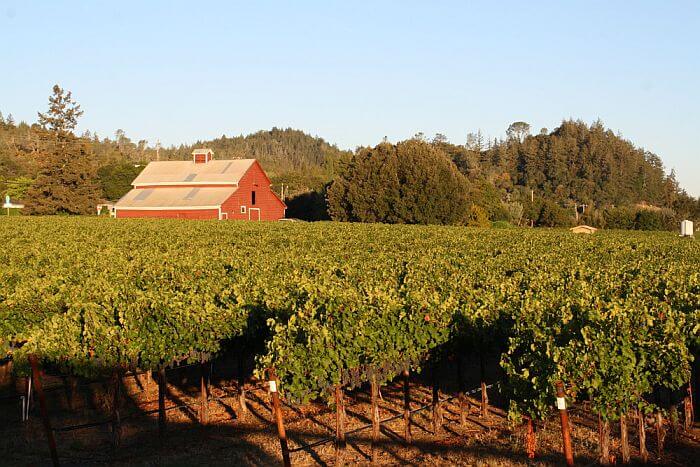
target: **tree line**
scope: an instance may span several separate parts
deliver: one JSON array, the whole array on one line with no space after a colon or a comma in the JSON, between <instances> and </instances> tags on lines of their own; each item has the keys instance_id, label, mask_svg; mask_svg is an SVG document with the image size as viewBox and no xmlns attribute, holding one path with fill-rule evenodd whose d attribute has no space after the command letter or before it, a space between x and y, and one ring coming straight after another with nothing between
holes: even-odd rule
<instances>
[{"instance_id":1,"label":"tree line","mask_svg":"<svg viewBox=\"0 0 700 467\"><path fill-rule=\"evenodd\" d=\"M585 223L598 227L649 230L676 229L680 219L700 217L700 198L691 197L679 185L673 171L667 174L660 157L635 146L597 121L589 125L581 121L566 120L551 132L544 128L536 135L531 135L529 124L515 121L506 131L507 138L486 141L480 133L469 134L464 145L451 144L439 133L429 141L421 132L409 140L394 145L384 142L372 148L361 148L340 166L338 173L326 191L329 218L363 222L414 223L442 223L484 226L493 224L562 227ZM448 166L457 170L462 177L441 178L434 175ZM449 217L435 217L441 211L449 211Z\"/></svg>"},{"instance_id":2,"label":"tree line","mask_svg":"<svg viewBox=\"0 0 700 467\"><path fill-rule=\"evenodd\" d=\"M527 122L516 122L507 127L505 139L487 139L479 132L468 134L463 145L450 143L442 133L428 139L423 133L395 144L384 141L375 146L344 151L318 137L313 137L298 130L274 128L245 136L225 136L188 145L164 147L130 139L121 128L111 138L87 131L78 136L74 132L82 110L71 94L56 85L49 99L49 111L39 114L36 124L16 123L11 115L0 117L0 190L14 200L25 202L29 214L91 214L97 202L117 200L129 190L131 182L148 162L156 160L187 160L195 147L211 147L218 159L255 158L261 161L279 193L284 185L289 216L310 220L330 219L346 221L427 224L566 226L582 223L607 228L644 229L675 229L680 218L700 219L700 199L692 197L679 186L673 171L667 173L659 156L634 145L597 121L591 124L567 119L551 131L543 128L535 135Z\"/></svg>"},{"instance_id":3,"label":"tree line","mask_svg":"<svg viewBox=\"0 0 700 467\"><path fill-rule=\"evenodd\" d=\"M321 138L308 135L299 130L274 128L245 136L223 136L209 141L198 141L193 144L165 147L142 140L132 141L121 128L111 137L102 137L95 132L86 131L79 135L74 132L82 110L70 93L57 85L53 88L47 113L39 112L36 123L16 122L10 113L6 117L0 112L0 193L26 205L25 214L92 214L97 203L117 200L131 188L131 182L149 162L159 160L188 160L194 148L208 147L213 149L217 159L256 158L263 164L278 194L284 184L285 193L293 196L321 189L336 173L335 167L339 160L349 156L350 152L341 150Z\"/></svg>"}]
</instances>

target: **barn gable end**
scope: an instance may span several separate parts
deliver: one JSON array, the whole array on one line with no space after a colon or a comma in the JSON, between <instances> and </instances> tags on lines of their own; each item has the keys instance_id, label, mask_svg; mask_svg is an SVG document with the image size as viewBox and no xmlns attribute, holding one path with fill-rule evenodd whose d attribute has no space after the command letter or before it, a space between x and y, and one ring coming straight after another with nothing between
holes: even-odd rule
<instances>
[{"instance_id":1,"label":"barn gable end","mask_svg":"<svg viewBox=\"0 0 700 467\"><path fill-rule=\"evenodd\" d=\"M226 213L228 219L249 220L277 220L285 216L286 205L281 200L270 188L270 180L263 170L259 163L255 161L241 178L237 189L222 205L222 213Z\"/></svg>"}]
</instances>

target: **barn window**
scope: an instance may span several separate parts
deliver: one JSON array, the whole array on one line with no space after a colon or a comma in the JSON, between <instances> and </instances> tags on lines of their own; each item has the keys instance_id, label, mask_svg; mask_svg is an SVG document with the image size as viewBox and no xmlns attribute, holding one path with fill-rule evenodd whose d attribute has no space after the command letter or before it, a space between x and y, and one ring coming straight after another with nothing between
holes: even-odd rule
<instances>
[{"instance_id":1,"label":"barn window","mask_svg":"<svg viewBox=\"0 0 700 467\"><path fill-rule=\"evenodd\" d=\"M256 193L257 192L253 191L251 193L251 204L254 205L256 204Z\"/></svg>"},{"instance_id":2,"label":"barn window","mask_svg":"<svg viewBox=\"0 0 700 467\"><path fill-rule=\"evenodd\" d=\"M241 206L240 212L242 213L240 214L245 214L246 212L246 206Z\"/></svg>"}]
</instances>

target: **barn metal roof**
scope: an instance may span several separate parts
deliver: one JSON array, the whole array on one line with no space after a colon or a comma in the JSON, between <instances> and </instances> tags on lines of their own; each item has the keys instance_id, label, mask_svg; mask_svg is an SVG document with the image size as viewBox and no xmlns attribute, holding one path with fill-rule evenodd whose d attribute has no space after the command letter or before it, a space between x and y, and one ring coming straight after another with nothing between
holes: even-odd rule
<instances>
[{"instance_id":1,"label":"barn metal roof","mask_svg":"<svg viewBox=\"0 0 700 467\"><path fill-rule=\"evenodd\" d=\"M135 188L130 191L115 204L116 209L135 208L179 208L186 207L217 208L236 191L238 187L160 187L155 189L145 188Z\"/></svg>"},{"instance_id":2,"label":"barn metal roof","mask_svg":"<svg viewBox=\"0 0 700 467\"><path fill-rule=\"evenodd\" d=\"M213 160L206 163L196 163L192 161L160 161L150 162L132 183L134 187L150 185L180 185L184 183L192 185L219 184L237 184L245 173L254 163L256 159L238 159L234 160Z\"/></svg>"}]
</instances>

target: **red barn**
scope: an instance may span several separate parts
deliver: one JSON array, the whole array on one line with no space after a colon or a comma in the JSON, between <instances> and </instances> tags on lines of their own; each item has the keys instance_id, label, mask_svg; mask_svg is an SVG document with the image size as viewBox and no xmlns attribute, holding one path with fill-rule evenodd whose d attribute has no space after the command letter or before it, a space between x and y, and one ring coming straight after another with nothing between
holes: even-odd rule
<instances>
[{"instance_id":1,"label":"red barn","mask_svg":"<svg viewBox=\"0 0 700 467\"><path fill-rule=\"evenodd\" d=\"M286 205L271 189L271 182L256 159L214 160L211 149L197 149L192 153L193 161L161 161L149 163L132 183L133 188L114 205L114 215L118 218L140 217L163 218L265 220L277 220L284 217Z\"/></svg>"}]
</instances>

